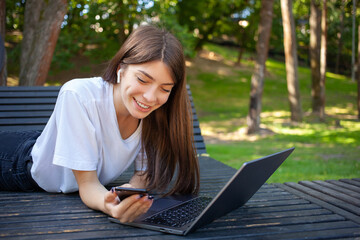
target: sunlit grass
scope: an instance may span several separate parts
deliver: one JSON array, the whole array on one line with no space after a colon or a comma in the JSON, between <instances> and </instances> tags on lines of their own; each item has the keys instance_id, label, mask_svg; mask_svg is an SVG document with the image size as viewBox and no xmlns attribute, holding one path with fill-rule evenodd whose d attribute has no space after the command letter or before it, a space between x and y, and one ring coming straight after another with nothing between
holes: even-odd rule
<instances>
[{"instance_id":1,"label":"sunlit grass","mask_svg":"<svg viewBox=\"0 0 360 240\"><path fill-rule=\"evenodd\" d=\"M347 81L348 79L346 76L333 73L329 72L327 72L326 75L326 77L328 77L339 80L343 80Z\"/></svg>"},{"instance_id":2,"label":"sunlit grass","mask_svg":"<svg viewBox=\"0 0 360 240\"><path fill-rule=\"evenodd\" d=\"M19 81L19 77L17 76L13 76L11 75L7 77L7 86L18 86Z\"/></svg>"},{"instance_id":3,"label":"sunlit grass","mask_svg":"<svg viewBox=\"0 0 360 240\"><path fill-rule=\"evenodd\" d=\"M359 177L360 163L358 156L359 149L356 150L350 147L345 147L340 150L333 149L335 146L320 144L315 144L303 143L295 141L289 141L289 139L278 139L274 136L266 139L262 139L255 142L244 141L242 142L232 142L224 144L207 144L207 149L211 156L216 159L221 159L221 161L237 169L246 161L253 160L278 151L294 146L295 150L273 176L269 180L269 182L296 182L302 180L320 180L331 179L352 178Z\"/></svg>"},{"instance_id":4,"label":"sunlit grass","mask_svg":"<svg viewBox=\"0 0 360 240\"><path fill-rule=\"evenodd\" d=\"M311 114L311 72L309 68L299 67L299 79L302 105L304 116L302 123L291 123L289 105L287 97L286 72L284 63L269 59L266 64L267 68L265 79L262 103L261 128L268 129L259 135L249 136L245 135L246 121L249 105L250 82L253 69L253 64L248 59L246 66L238 67L217 59L218 66L222 68L229 68L233 71L223 71L224 74L220 74L214 69L201 70L194 62L192 68L198 68L194 75L188 76L203 135L205 136L207 149L210 156L235 168L239 168L243 162L255 159L294 146L294 152L271 178L269 182L285 182L290 181L335 179L360 177L360 123L356 118L357 113L356 102L356 84L344 76L331 73L327 73L326 86L326 122L319 121L317 117ZM206 48L216 54L224 54L223 59L235 61L237 56L237 51L211 45Z\"/></svg>"}]
</instances>

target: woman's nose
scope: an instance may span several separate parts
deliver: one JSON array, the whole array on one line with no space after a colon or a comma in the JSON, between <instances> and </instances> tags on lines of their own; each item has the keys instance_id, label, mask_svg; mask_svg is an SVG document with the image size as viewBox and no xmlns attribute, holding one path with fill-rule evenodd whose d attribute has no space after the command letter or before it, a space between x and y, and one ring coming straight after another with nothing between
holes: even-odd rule
<instances>
[{"instance_id":1,"label":"woman's nose","mask_svg":"<svg viewBox=\"0 0 360 240\"><path fill-rule=\"evenodd\" d=\"M156 102L156 98L157 98L156 96L157 92L156 88L152 87L150 88L148 88L146 92L144 92L143 96L148 103L152 103Z\"/></svg>"}]
</instances>

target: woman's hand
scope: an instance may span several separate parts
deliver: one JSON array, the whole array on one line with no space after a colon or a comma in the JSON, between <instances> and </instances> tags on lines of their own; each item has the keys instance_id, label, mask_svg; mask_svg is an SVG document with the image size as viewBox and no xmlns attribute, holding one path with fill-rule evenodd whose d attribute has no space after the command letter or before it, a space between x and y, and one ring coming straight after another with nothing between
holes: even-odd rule
<instances>
[{"instance_id":1,"label":"woman's hand","mask_svg":"<svg viewBox=\"0 0 360 240\"><path fill-rule=\"evenodd\" d=\"M120 220L120 222L131 222L141 215L147 212L151 206L154 200L149 199L148 195L142 196L138 194L132 195L121 201L119 199L115 191L111 190L105 194L104 203L104 207L110 216ZM128 185L127 183L127 187L132 187Z\"/></svg>"},{"instance_id":2,"label":"woman's hand","mask_svg":"<svg viewBox=\"0 0 360 240\"><path fill-rule=\"evenodd\" d=\"M129 197L120 202L115 191L108 191L100 182L97 176L96 171L79 171L73 170L74 175L77 181L79 188L79 193L82 200L85 205L95 210L99 210L113 217L118 219L122 222L128 222L132 221L139 216L147 211L151 207L153 200L148 198L148 196L141 197L137 194ZM133 187L132 185L128 184L124 184L123 187Z\"/></svg>"}]
</instances>

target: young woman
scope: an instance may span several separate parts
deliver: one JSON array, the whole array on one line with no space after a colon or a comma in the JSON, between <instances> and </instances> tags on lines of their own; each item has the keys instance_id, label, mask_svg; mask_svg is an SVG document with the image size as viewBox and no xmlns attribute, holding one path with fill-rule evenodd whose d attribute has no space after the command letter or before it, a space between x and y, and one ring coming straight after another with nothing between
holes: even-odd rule
<instances>
[{"instance_id":1,"label":"young woman","mask_svg":"<svg viewBox=\"0 0 360 240\"><path fill-rule=\"evenodd\" d=\"M54 111L43 132L0 132L0 190L19 190L28 191L40 189L50 192L61 192L65 193L78 191L83 202L90 208L101 211L124 222L131 221L148 210L153 200L147 196L133 195L120 202L113 189L109 191L103 186L114 180L135 161L135 172L126 187L165 190L177 171L176 178L168 194L178 193L182 194L197 193L199 186L199 169L193 142L191 114L185 79L185 63L181 44L174 36L167 32L152 26L141 26L132 33L108 65L103 77L84 79L76 79L68 82L61 88Z\"/></svg>"}]
</instances>

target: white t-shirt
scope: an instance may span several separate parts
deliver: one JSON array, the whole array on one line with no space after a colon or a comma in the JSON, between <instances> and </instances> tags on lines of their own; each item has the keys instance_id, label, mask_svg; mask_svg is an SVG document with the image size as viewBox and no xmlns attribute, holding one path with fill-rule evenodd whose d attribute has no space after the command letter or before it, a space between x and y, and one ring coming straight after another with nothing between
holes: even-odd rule
<instances>
[{"instance_id":1,"label":"white t-shirt","mask_svg":"<svg viewBox=\"0 0 360 240\"><path fill-rule=\"evenodd\" d=\"M72 170L89 171L96 171L100 182L105 185L116 179L120 174L128 168L135 159L135 170L144 170L142 163L142 157L140 153L142 122L130 137L124 140L121 136L118 125L113 99L113 85L99 78L75 79L64 84L59 93L54 111L42 133L36 142L31 153L33 160L33 165L31 171L32 176L39 186L49 192L73 192L78 190L78 186L74 176Z\"/></svg>"}]
</instances>

